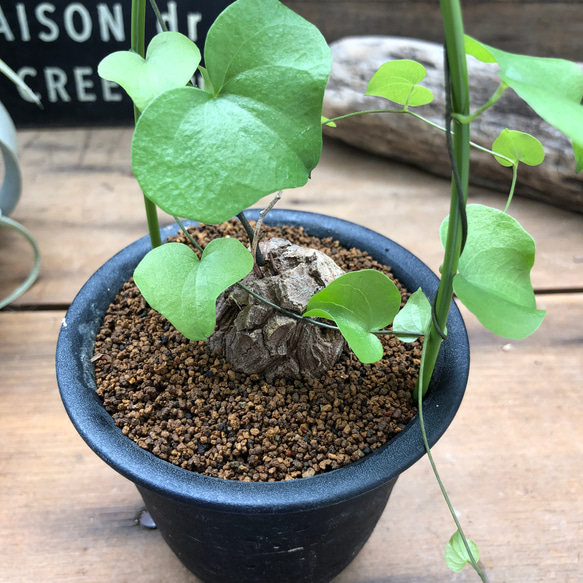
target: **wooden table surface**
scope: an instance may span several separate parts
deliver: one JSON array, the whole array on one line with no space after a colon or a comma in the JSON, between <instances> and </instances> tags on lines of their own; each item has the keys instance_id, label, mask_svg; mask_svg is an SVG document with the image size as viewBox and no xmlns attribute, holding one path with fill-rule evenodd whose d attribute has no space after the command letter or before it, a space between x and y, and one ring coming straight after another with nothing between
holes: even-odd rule
<instances>
[{"instance_id":1,"label":"wooden table surface","mask_svg":"<svg viewBox=\"0 0 583 583\"><path fill-rule=\"evenodd\" d=\"M141 195L131 173L129 155L131 132L127 129L26 131L19 135L24 176L24 195L13 216L33 233L42 248L43 264L38 282L21 299L0 314L0 583L145 582L198 583L166 546L157 530L147 530L136 523L143 504L134 486L101 462L87 447L70 424L59 399L53 364L56 339L65 309L88 276L118 250L146 232ZM583 570L583 217L520 198L513 203L512 212L535 238L539 254L532 276L540 308L547 309L547 318L533 338L509 342L486 331L464 310L472 346L472 365L467 395L450 429L434 449L435 458L467 534L478 542L491 582L582 582ZM436 270L440 260L438 228L448 209L448 183L410 168L373 157L333 142L326 142L322 161L306 189L287 192L280 206L319 212L345 218L382 232L410 249ZM479 580L469 568L455 575L443 563L443 548L454 528L425 458L400 477L382 519L366 547L334 583L417 583ZM25 274L33 257L18 237L0 230L0 298L7 294ZM502 195L472 188L471 199L504 208Z\"/></svg>"}]
</instances>

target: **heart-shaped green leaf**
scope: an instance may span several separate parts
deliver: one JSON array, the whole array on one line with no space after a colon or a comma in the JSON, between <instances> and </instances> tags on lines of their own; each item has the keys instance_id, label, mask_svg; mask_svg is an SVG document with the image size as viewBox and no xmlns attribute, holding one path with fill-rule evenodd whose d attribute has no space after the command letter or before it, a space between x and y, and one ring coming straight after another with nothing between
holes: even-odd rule
<instances>
[{"instance_id":1,"label":"heart-shaped green leaf","mask_svg":"<svg viewBox=\"0 0 583 583\"><path fill-rule=\"evenodd\" d=\"M304 316L309 317L320 317L330 319L336 323L340 331L359 360L364 363L375 362L383 358L383 348L379 340L372 332L377 331L389 325L399 310L401 299L400 293L391 279L382 273L374 270L362 270L345 274L334 280L323 290L314 295L308 302Z\"/></svg>"},{"instance_id":2,"label":"heart-shaped green leaf","mask_svg":"<svg viewBox=\"0 0 583 583\"><path fill-rule=\"evenodd\" d=\"M445 555L445 562L452 571L459 572L464 568L466 564L471 563L471 561L459 530L457 530L452 536L446 546ZM466 539L475 563L479 562L479 551L475 542L469 539Z\"/></svg>"},{"instance_id":3,"label":"heart-shaped green leaf","mask_svg":"<svg viewBox=\"0 0 583 583\"><path fill-rule=\"evenodd\" d=\"M413 335L407 334L396 334L396 337L400 340L408 343L413 342L420 336L424 336L428 333L432 320L431 312L432 312L431 304L420 288L411 295L403 309L401 309L394 319L393 324L393 329L397 331L402 331L413 332Z\"/></svg>"},{"instance_id":4,"label":"heart-shaped green leaf","mask_svg":"<svg viewBox=\"0 0 583 583\"><path fill-rule=\"evenodd\" d=\"M213 331L216 323L216 301L220 293L246 276L254 266L251 254L238 240L229 238L213 239L205 249L200 260L191 248L179 243L168 243L153 249L145 256L135 269L134 280L147 302L170 321L183 335L192 340L206 340Z\"/></svg>"},{"instance_id":5,"label":"heart-shaped green leaf","mask_svg":"<svg viewBox=\"0 0 583 583\"><path fill-rule=\"evenodd\" d=\"M529 134L518 131L504 129L493 143L492 149L495 153L502 154L505 158L495 156L496 160L503 166L510 166L515 165L521 162L531 166L539 165L543 162L545 154L544 149L539 140ZM508 161L506 158L512 159L513 163Z\"/></svg>"},{"instance_id":6,"label":"heart-shaped green leaf","mask_svg":"<svg viewBox=\"0 0 583 583\"><path fill-rule=\"evenodd\" d=\"M545 312L536 308L536 301L530 280L530 272L534 262L535 244L532 238L515 219L501 211L481 205L467 205L468 237L459 264L459 272L453 279L454 291L466 307L473 313L486 328L501 336L514 339L524 338L535 331L542 322ZM448 217L441 226L441 239L444 246L447 235Z\"/></svg>"},{"instance_id":7,"label":"heart-shaped green leaf","mask_svg":"<svg viewBox=\"0 0 583 583\"><path fill-rule=\"evenodd\" d=\"M168 213L213 224L228 220L266 195L282 189L305 185L320 156L322 144L321 116L323 96L330 70L331 58L327 43L317 29L276 0L237 0L220 15L208 33L205 50L206 73L214 94L193 88L182 88L169 91L156 98L142 115L137 125L132 148L133 169L145 195Z\"/></svg>"},{"instance_id":8,"label":"heart-shaped green leaf","mask_svg":"<svg viewBox=\"0 0 583 583\"><path fill-rule=\"evenodd\" d=\"M433 99L433 94L429 89L416 85L426 77L426 69L419 63L409 59L391 61L383 64L373 76L368 84L366 96L370 95L382 97L403 105L418 106L430 103Z\"/></svg>"},{"instance_id":9,"label":"heart-shaped green leaf","mask_svg":"<svg viewBox=\"0 0 583 583\"><path fill-rule=\"evenodd\" d=\"M168 89L185 86L192 78L201 60L201 55L199 50L193 42L185 36L177 32L162 32L154 37L147 48L145 59L133 51L120 51L110 54L101 61L98 67L98 73L102 78L116 82L124 88L139 110L143 111L154 98Z\"/></svg>"},{"instance_id":10,"label":"heart-shaped green leaf","mask_svg":"<svg viewBox=\"0 0 583 583\"><path fill-rule=\"evenodd\" d=\"M583 167L583 107L581 103L583 96L583 73L577 64L563 60L534 57L512 54L490 47L470 37L466 37L466 52L483 62L496 63L500 66L499 77L533 108L537 114L572 140L578 171Z\"/></svg>"}]
</instances>

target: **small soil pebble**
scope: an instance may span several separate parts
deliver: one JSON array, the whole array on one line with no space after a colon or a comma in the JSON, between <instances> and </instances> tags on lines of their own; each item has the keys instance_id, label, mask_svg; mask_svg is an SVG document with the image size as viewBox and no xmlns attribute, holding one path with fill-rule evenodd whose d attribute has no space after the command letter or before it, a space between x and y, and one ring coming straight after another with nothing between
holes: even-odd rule
<instances>
[{"instance_id":1,"label":"small soil pebble","mask_svg":"<svg viewBox=\"0 0 583 583\"><path fill-rule=\"evenodd\" d=\"M275 378L270 382L260 375L235 372L220 350L211 351L207 343L189 341L164 318L148 306L131 279L124 286L108 310L95 345L95 368L98 393L116 424L127 437L160 458L188 470L219 478L244 481L273 481L295 479L331 471L358 460L377 449L401 431L417 412L412 400L420 362L422 342L405 344L390 335L380 336L386 354L379 363L363 365L346 346L336 364L319 378ZM266 237L280 237L302 246L318 249L328 255L346 272L364 268L382 271L391 277L390 269L379 264L363 251L344 248L331 239L320 240L292 227L265 228L261 233ZM220 226L205 226L190 231L201 246L220 236L236 237L247 244L245 232L237 220ZM409 294L397 281L404 304ZM183 234L173 239L186 242Z\"/></svg>"}]
</instances>

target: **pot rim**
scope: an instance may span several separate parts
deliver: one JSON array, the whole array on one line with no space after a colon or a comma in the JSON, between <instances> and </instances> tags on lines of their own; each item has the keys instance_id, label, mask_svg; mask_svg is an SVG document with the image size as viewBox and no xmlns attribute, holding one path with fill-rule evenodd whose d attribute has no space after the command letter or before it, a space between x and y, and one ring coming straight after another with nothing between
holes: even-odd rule
<instances>
[{"instance_id":1,"label":"pot rim","mask_svg":"<svg viewBox=\"0 0 583 583\"><path fill-rule=\"evenodd\" d=\"M107 308L123 284L132 274L136 264L150 248L150 241L148 234L121 251L102 266L87 282L74 299L62 323L57 345L56 359L57 379L62 400L72 423L86 443L109 465L139 486L182 501L239 512L268 513L283 509L292 512L351 499L394 479L425 454L418 415L396 436L376 451L342 468L307 478L275 482L243 482L206 476L183 469L159 458L143 449L124 435L104 408L97 394L93 367L91 362L95 337ZM404 248L378 233L344 220L313 213L278 209L270 212L264 223L301 226L311 235L337 238L344 247L358 247L369 252L376 259L387 265L388 255L394 275L412 292L420 286L430 298L436 292L439 280L426 265ZM469 344L462 316L453 302L448 323L448 340L443 343L428 394L424 401L424 415L428 439L431 446L441 437L453 419L462 400L469 372ZM162 240L178 231L177 224L161 229ZM250 219L258 218L256 210L245 212Z\"/></svg>"}]
</instances>

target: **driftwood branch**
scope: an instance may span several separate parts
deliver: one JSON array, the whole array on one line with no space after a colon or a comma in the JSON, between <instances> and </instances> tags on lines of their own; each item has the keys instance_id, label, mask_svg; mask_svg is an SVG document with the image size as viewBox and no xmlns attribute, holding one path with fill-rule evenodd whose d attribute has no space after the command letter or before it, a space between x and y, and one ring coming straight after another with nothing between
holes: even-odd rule
<instances>
[{"instance_id":1,"label":"driftwood branch","mask_svg":"<svg viewBox=\"0 0 583 583\"><path fill-rule=\"evenodd\" d=\"M381 98L364 96L368 82L381 64L390 60L407 58L421 62L427 69L427 78L421 83L433 92L434 100L431 104L414 109L422 116L439 125L444 126L443 48L439 45L412 39L389 37L353 37L332 43L333 63L332 73L324 101L324 116L331 118L355 111L394 108L395 104ZM511 91L507 90L498 103L481 115L472 125L472 140L489 149L495 139L504 128L529 132L542 142L546 153L545 161L538 167L520 166L516 194L543 201L558 207L583 212L583 173L575 175L575 164L570 141L559 132L542 120ZM368 151L417 166L437 175L449 177L451 172L443 133L408 115L372 114L352 117L338 122L337 128L323 127L326 134ZM502 166L489 154L473 149L471 155L472 183L505 192L509 190L512 176L511 169ZM468 61L473 112L489 99L499 85L495 66L483 64L470 57Z\"/></svg>"}]
</instances>

